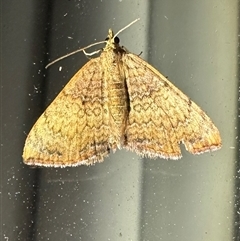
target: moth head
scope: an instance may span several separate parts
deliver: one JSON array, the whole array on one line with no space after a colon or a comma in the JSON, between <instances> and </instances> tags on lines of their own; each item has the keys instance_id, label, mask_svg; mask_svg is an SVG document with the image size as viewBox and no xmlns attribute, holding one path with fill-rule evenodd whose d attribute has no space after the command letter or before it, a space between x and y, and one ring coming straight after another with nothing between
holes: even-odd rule
<instances>
[{"instance_id":1,"label":"moth head","mask_svg":"<svg viewBox=\"0 0 240 241\"><path fill-rule=\"evenodd\" d=\"M105 38L106 44L106 48L110 48L115 49L116 47L116 45L118 45L120 41L120 39L115 35L114 34L112 30L110 28L108 34L108 35L106 39Z\"/></svg>"},{"instance_id":2,"label":"moth head","mask_svg":"<svg viewBox=\"0 0 240 241\"><path fill-rule=\"evenodd\" d=\"M105 39L107 40L109 40L113 39L114 35L113 31L111 30L113 29L109 29L107 38Z\"/></svg>"}]
</instances>

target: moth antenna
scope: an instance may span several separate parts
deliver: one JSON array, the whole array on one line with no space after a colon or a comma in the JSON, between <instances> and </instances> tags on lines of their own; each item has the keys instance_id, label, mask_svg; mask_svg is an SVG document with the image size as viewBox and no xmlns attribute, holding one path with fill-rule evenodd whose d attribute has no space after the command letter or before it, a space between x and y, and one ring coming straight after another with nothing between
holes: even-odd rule
<instances>
[{"instance_id":1,"label":"moth antenna","mask_svg":"<svg viewBox=\"0 0 240 241\"><path fill-rule=\"evenodd\" d=\"M83 51L85 52L84 50L99 44L106 43L105 39L104 41L97 42L89 45L85 47L74 51L58 58L51 62L45 67L46 69L53 64L61 60L70 56L79 52ZM96 53L99 51L95 51L92 53Z\"/></svg>"},{"instance_id":2,"label":"moth antenna","mask_svg":"<svg viewBox=\"0 0 240 241\"><path fill-rule=\"evenodd\" d=\"M114 36L113 38L114 38L118 35L123 31L132 25L136 22L140 20L140 18L138 18L136 19L123 28L118 31Z\"/></svg>"},{"instance_id":3,"label":"moth antenna","mask_svg":"<svg viewBox=\"0 0 240 241\"><path fill-rule=\"evenodd\" d=\"M85 54L88 55L92 55L99 52L100 51L95 51L91 54L87 54L84 50L91 47L102 43L106 43L106 39L105 41L102 41L91 44L83 48L77 50L65 55L58 58L51 62L45 67L46 69L53 64L61 60L70 56L79 52L84 51ZM118 31L114 36L113 38L114 38L123 31L132 25L136 22L140 20L140 18L138 18L136 19L123 28Z\"/></svg>"}]
</instances>

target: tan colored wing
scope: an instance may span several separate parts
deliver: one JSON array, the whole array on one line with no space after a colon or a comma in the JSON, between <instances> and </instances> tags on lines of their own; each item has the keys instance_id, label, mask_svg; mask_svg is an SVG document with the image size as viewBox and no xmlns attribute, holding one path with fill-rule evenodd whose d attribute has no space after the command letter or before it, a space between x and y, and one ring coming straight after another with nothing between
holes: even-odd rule
<instances>
[{"instance_id":1,"label":"tan colored wing","mask_svg":"<svg viewBox=\"0 0 240 241\"><path fill-rule=\"evenodd\" d=\"M103 161L103 157L107 155L110 147L108 143L109 135L109 126L107 112L103 110L107 105L102 97L103 86L103 80L102 71L100 71L101 65L99 58L91 60L83 67L78 71L56 98L41 116L35 124L27 137L24 149L23 156L24 162L30 165L51 166L58 167L82 165L82 164L89 165L94 163Z\"/></svg>"},{"instance_id":2,"label":"tan colored wing","mask_svg":"<svg viewBox=\"0 0 240 241\"><path fill-rule=\"evenodd\" d=\"M181 158L181 151L179 147L180 142L184 143L187 150L193 154L198 154L207 151L219 149L221 146L221 138L218 130L214 125L211 120L200 108L156 70L136 55L130 54L125 54L122 58L130 101L130 109L128 124L126 130L126 140L125 147L136 152L141 155L153 158L158 157L176 159Z\"/></svg>"}]
</instances>

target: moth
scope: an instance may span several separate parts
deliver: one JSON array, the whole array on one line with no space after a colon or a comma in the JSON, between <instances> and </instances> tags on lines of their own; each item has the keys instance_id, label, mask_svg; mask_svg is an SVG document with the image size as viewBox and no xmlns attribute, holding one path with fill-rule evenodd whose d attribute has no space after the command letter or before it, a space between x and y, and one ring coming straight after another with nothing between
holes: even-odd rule
<instances>
[{"instance_id":1,"label":"moth","mask_svg":"<svg viewBox=\"0 0 240 241\"><path fill-rule=\"evenodd\" d=\"M208 116L199 107L153 67L137 55L129 52L124 48L120 46L118 35L123 29L114 35L113 31L109 29L107 38L104 42L105 46L102 50L100 56L89 60L74 76L40 117L32 128L26 140L23 152L23 159L25 164L39 166L64 167L68 166L89 165L100 162L113 150L124 148L135 152L143 157L154 158L177 159L181 158L180 143L183 143L188 151L193 154L198 154L208 151L213 151L221 148L221 139L219 131ZM125 29L138 20L137 19L124 28Z\"/></svg>"}]
</instances>

